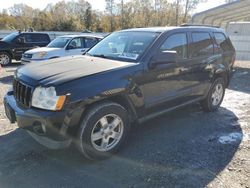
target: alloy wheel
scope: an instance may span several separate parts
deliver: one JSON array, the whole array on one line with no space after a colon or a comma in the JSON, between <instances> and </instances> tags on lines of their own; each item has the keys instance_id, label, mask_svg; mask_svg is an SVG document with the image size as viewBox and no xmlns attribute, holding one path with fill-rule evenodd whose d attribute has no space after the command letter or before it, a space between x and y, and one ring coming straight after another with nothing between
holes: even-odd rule
<instances>
[{"instance_id":1,"label":"alloy wheel","mask_svg":"<svg viewBox=\"0 0 250 188\"><path fill-rule=\"evenodd\" d=\"M7 65L9 63L10 59L8 55L4 54L0 54L0 64L3 65Z\"/></svg>"},{"instance_id":2,"label":"alloy wheel","mask_svg":"<svg viewBox=\"0 0 250 188\"><path fill-rule=\"evenodd\" d=\"M224 93L223 85L220 83L218 83L214 88L211 98L212 102L212 105L215 106L219 105L223 97L223 91Z\"/></svg>"},{"instance_id":3,"label":"alloy wheel","mask_svg":"<svg viewBox=\"0 0 250 188\"><path fill-rule=\"evenodd\" d=\"M95 125L92 130L91 137L91 142L94 148L99 151L104 152L108 151L115 147L118 144L122 137L124 129L124 125L122 119L118 116L114 114L108 114L99 119Z\"/></svg>"}]
</instances>

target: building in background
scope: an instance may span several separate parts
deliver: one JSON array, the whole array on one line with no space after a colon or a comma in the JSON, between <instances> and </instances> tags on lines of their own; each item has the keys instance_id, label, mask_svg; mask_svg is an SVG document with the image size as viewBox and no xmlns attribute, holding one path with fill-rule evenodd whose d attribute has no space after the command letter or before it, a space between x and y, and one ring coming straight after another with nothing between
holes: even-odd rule
<instances>
[{"instance_id":1,"label":"building in background","mask_svg":"<svg viewBox=\"0 0 250 188\"><path fill-rule=\"evenodd\" d=\"M236 49L237 60L250 60L250 22L241 22L250 17L250 0L237 0L231 2L196 14L192 18L192 24L201 24L218 26L224 28L231 39Z\"/></svg>"}]
</instances>

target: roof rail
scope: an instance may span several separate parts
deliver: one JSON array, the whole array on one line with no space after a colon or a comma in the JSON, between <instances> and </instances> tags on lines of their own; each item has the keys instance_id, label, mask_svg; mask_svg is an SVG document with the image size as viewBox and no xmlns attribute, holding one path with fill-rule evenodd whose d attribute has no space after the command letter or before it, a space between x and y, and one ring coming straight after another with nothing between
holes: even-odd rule
<instances>
[{"instance_id":1,"label":"roof rail","mask_svg":"<svg viewBox=\"0 0 250 188\"><path fill-rule=\"evenodd\" d=\"M219 26L211 25L207 25L203 24L205 25L201 24L183 24L179 26L182 27L186 27L191 26L195 26L208 27L221 28Z\"/></svg>"}]
</instances>

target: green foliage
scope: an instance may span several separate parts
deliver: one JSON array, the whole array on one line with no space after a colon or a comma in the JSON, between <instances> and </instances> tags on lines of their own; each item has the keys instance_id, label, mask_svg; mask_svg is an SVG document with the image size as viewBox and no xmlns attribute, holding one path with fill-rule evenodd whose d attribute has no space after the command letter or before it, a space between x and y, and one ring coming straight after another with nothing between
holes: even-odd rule
<instances>
[{"instance_id":1,"label":"green foliage","mask_svg":"<svg viewBox=\"0 0 250 188\"><path fill-rule=\"evenodd\" d=\"M165 26L180 24L184 22L187 22L190 17L190 12L196 7L198 3L207 0L177 0L173 1L165 0L135 0L131 1L117 0L106 0L106 10L103 12L93 10L92 5L85 0L71 1L64 2L63 0L55 4L48 4L44 10L34 9L24 4L16 4L7 10L5 8L0 14L0 29L16 29L25 30L29 28L33 28L38 31L77 31L88 30L100 32L108 32L116 30L134 27Z\"/></svg>"}]
</instances>

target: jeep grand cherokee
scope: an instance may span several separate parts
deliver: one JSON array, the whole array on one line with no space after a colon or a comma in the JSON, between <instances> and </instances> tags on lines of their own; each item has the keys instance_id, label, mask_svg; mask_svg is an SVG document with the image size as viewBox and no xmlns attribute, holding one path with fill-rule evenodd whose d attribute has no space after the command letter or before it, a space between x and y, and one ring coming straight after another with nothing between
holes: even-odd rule
<instances>
[{"instance_id":1,"label":"jeep grand cherokee","mask_svg":"<svg viewBox=\"0 0 250 188\"><path fill-rule=\"evenodd\" d=\"M204 26L183 26L177 27L145 28L124 30L111 34L95 46L84 56L78 56L59 59L49 60L41 64L30 64L16 70L13 83L13 90L8 92L5 99L6 114L12 123L17 122L18 126L27 130L34 139L50 148L60 148L75 143L82 154L87 158L98 159L108 156L119 149L129 134L129 129L132 122L141 122L175 109L199 101L205 111L213 111L218 109L223 99L225 90L229 82L235 59L235 50L230 41L222 29Z\"/></svg>"}]
</instances>

